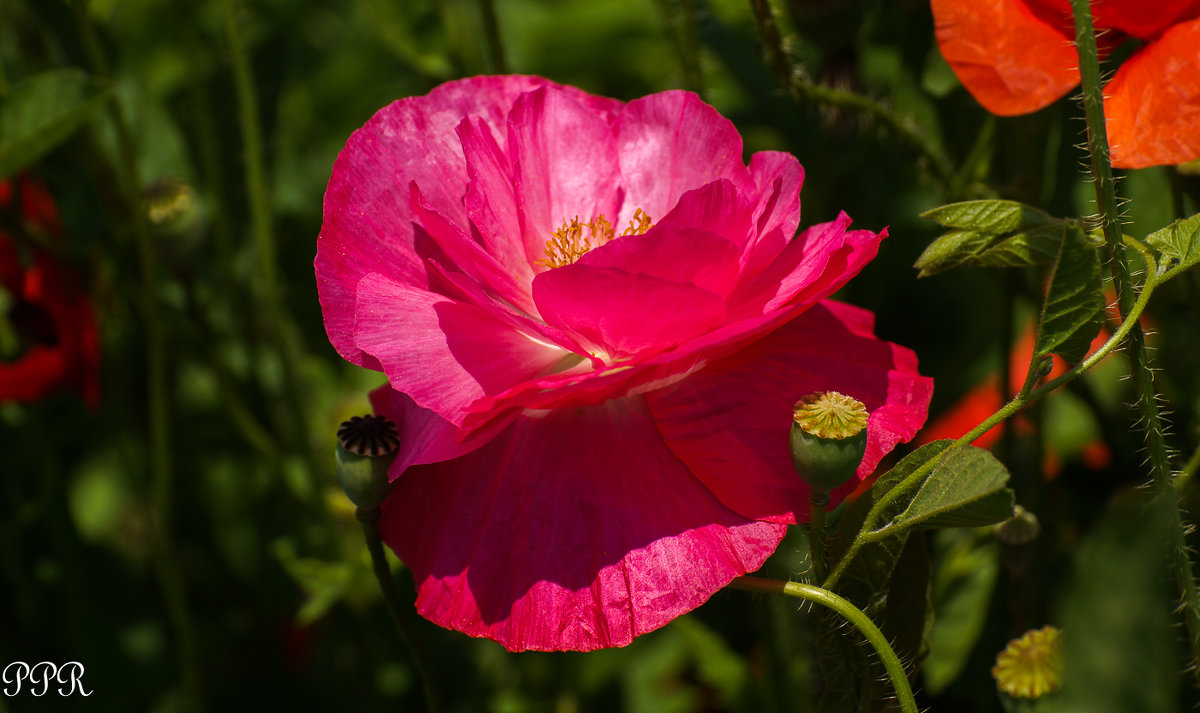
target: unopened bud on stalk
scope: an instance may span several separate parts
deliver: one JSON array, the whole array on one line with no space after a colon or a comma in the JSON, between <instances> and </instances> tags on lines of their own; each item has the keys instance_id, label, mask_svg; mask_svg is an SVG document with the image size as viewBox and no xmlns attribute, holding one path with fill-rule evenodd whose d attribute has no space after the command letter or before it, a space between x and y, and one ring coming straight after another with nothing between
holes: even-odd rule
<instances>
[{"instance_id":1,"label":"unopened bud on stalk","mask_svg":"<svg viewBox=\"0 0 1200 713\"><path fill-rule=\"evenodd\" d=\"M399 447L399 436L396 425L384 416L367 415L353 418L342 423L337 432L336 469L339 480L348 498L361 510L370 510L379 506L387 496L390 489L388 471Z\"/></svg>"},{"instance_id":2,"label":"unopened bud on stalk","mask_svg":"<svg viewBox=\"0 0 1200 713\"><path fill-rule=\"evenodd\" d=\"M868 413L864 405L852 397L833 391L814 393L804 396L795 404L790 439L792 462L800 477L808 483L814 494L826 494L853 477L862 459L866 449Z\"/></svg>"}]
</instances>

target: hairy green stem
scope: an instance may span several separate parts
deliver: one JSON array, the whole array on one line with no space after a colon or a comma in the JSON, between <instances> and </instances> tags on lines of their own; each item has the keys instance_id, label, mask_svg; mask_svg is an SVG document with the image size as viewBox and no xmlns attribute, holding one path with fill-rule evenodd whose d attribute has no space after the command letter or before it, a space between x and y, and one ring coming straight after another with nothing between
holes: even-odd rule
<instances>
[{"instance_id":1,"label":"hairy green stem","mask_svg":"<svg viewBox=\"0 0 1200 713\"><path fill-rule=\"evenodd\" d=\"M147 417L150 469L150 521L154 531L150 548L156 578L175 637L183 687L195 704L199 704L202 686L193 625L183 577L179 569L172 532L172 498L173 482L169 403L166 384L167 360L163 328L157 297L158 279L155 249L145 213L134 143L118 94L114 91L109 96L108 111L116 134L118 158L116 172L132 229L140 278L139 301L145 344L147 400ZM75 15L82 42L96 75L110 83L112 79L107 59L88 15L86 0L75 3Z\"/></svg>"},{"instance_id":2,"label":"hairy green stem","mask_svg":"<svg viewBox=\"0 0 1200 713\"><path fill-rule=\"evenodd\" d=\"M430 663L428 654L402 600L400 593L390 569L377 524L381 512L377 507L367 510L360 508L356 509L356 516L362 525L365 541L372 560L373 570L382 591L390 616L398 634L408 649L422 682L427 710L431 713L437 713L443 709L440 689L434 669Z\"/></svg>"},{"instance_id":3,"label":"hairy green stem","mask_svg":"<svg viewBox=\"0 0 1200 713\"><path fill-rule=\"evenodd\" d=\"M734 578L729 586L748 591L785 595L819 604L833 610L860 631L877 653L893 685L901 710L905 713L917 713L918 709L902 663L884 635L868 616L849 601L826 589L801 583L746 576Z\"/></svg>"},{"instance_id":4,"label":"hairy green stem","mask_svg":"<svg viewBox=\"0 0 1200 713\"><path fill-rule=\"evenodd\" d=\"M829 87L808 81L794 68L785 51L774 15L768 0L749 0L755 16L764 49L764 58L783 86L796 99L804 99L827 106L864 115L880 123L915 150L925 159L937 180L947 186L954 185L955 171L951 162L939 145L935 142L910 118L899 115L882 103L863 95Z\"/></svg>"},{"instance_id":5,"label":"hairy green stem","mask_svg":"<svg viewBox=\"0 0 1200 713\"><path fill-rule=\"evenodd\" d=\"M1109 155L1098 54L1089 0L1071 0L1074 17L1091 167L1096 193L1100 225L1111 258L1110 262L1122 319L1127 320L1135 304L1134 287L1125 253L1114 180ZM1200 682L1200 635L1200 599L1187 546L1180 500L1175 490L1153 374L1142 331L1135 320L1130 330L1126 350L1137 395L1139 416L1145 432L1145 442L1153 486L1157 494L1172 501L1170 520L1174 572L1180 591L1183 617L1187 629L1194 672ZM1147 264L1147 282L1157 274Z\"/></svg>"},{"instance_id":6,"label":"hairy green stem","mask_svg":"<svg viewBox=\"0 0 1200 713\"><path fill-rule=\"evenodd\" d=\"M829 492L819 493L814 491L809 497L810 509L809 534L809 542L810 558L812 563L814 581L823 582L827 572L827 559L825 537L824 532L827 508L830 501Z\"/></svg>"}]
</instances>

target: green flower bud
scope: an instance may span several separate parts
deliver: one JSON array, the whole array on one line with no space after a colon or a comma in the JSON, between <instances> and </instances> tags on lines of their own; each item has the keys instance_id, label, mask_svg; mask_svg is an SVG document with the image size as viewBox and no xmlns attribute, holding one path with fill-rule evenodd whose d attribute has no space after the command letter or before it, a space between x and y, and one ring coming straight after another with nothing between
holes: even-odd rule
<instances>
[{"instance_id":1,"label":"green flower bud","mask_svg":"<svg viewBox=\"0 0 1200 713\"><path fill-rule=\"evenodd\" d=\"M810 486L815 494L826 494L852 477L862 460L866 447L868 414L864 405L856 399L834 391L811 393L795 403L790 439L792 462L797 472Z\"/></svg>"},{"instance_id":2,"label":"green flower bud","mask_svg":"<svg viewBox=\"0 0 1200 713\"><path fill-rule=\"evenodd\" d=\"M361 510L371 510L378 507L386 498L390 490L388 472L399 446L399 437L396 425L384 416L368 415L354 418L342 423L337 432L338 443L335 452L336 469L340 483L349 499Z\"/></svg>"}]
</instances>

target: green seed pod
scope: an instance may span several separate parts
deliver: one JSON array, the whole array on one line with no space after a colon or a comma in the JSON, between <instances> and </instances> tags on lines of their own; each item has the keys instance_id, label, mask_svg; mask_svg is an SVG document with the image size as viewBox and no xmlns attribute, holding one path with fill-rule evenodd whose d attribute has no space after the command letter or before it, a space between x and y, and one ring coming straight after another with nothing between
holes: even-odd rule
<instances>
[{"instance_id":1,"label":"green seed pod","mask_svg":"<svg viewBox=\"0 0 1200 713\"><path fill-rule=\"evenodd\" d=\"M862 402L838 392L830 391L810 394L802 398L795 404L790 439L792 462L798 474L811 488L814 494L826 494L852 477L860 464L866 449L868 414Z\"/></svg>"},{"instance_id":2,"label":"green seed pod","mask_svg":"<svg viewBox=\"0 0 1200 713\"><path fill-rule=\"evenodd\" d=\"M340 483L348 498L361 510L371 510L378 507L386 498L390 490L388 472L399 446L399 437L396 425L383 416L366 415L361 417L354 417L342 423L338 430L335 454L336 469Z\"/></svg>"}]
</instances>

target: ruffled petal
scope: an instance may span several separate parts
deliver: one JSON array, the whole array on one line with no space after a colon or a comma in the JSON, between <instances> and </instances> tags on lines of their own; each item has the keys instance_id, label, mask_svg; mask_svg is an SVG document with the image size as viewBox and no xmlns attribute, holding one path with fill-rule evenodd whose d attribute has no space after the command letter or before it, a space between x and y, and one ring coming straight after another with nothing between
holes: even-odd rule
<instances>
[{"instance_id":1,"label":"ruffled petal","mask_svg":"<svg viewBox=\"0 0 1200 713\"><path fill-rule=\"evenodd\" d=\"M551 372L570 352L538 340L498 320L479 307L396 282L377 274L369 274L358 283L355 345L378 360L393 387L411 396L420 406L430 409L457 426L461 424L467 407L484 395L498 392L529 379Z\"/></svg>"},{"instance_id":2,"label":"ruffled petal","mask_svg":"<svg viewBox=\"0 0 1200 713\"><path fill-rule=\"evenodd\" d=\"M505 127L509 111L520 94L545 87L561 91L607 116L620 109L621 104L558 85L536 76L474 77L441 85L425 96L402 99L380 110L360 129L351 136L335 162L324 200L324 215L314 266L327 333L335 349L348 361L371 368L380 368L377 362L354 345L355 290L361 277L374 271L401 282L421 286L427 284L422 262L413 245L412 215L409 206L410 184L417 182L430 206L456 225L467 226L467 217L461 200L468 181L461 144L455 130L465 116L475 116L494 132Z\"/></svg>"},{"instance_id":3,"label":"ruffled petal","mask_svg":"<svg viewBox=\"0 0 1200 713\"><path fill-rule=\"evenodd\" d=\"M1200 19L1173 26L1156 41L1148 45L1129 58L1105 87L1105 109L1109 142L1112 148L1112 164L1123 169L1182 163L1200 157Z\"/></svg>"},{"instance_id":4,"label":"ruffled petal","mask_svg":"<svg viewBox=\"0 0 1200 713\"><path fill-rule=\"evenodd\" d=\"M851 279L877 254L880 241L887 235L886 229L879 233L847 230L852 221L844 212L834 221L813 226L791 240L775 260L753 279L742 283L728 301L731 313L740 318L771 312L787 307L794 311L804 308L833 293Z\"/></svg>"},{"instance_id":5,"label":"ruffled petal","mask_svg":"<svg viewBox=\"0 0 1200 713\"><path fill-rule=\"evenodd\" d=\"M533 284L533 293L540 312L548 324L563 330L580 341L590 353L607 363L646 356L672 348L689 339L715 329L723 323L725 316L722 297L693 285L617 269L576 263L539 274Z\"/></svg>"},{"instance_id":6,"label":"ruffled petal","mask_svg":"<svg viewBox=\"0 0 1200 713\"><path fill-rule=\"evenodd\" d=\"M766 151L755 153L748 168L757 188L759 203L755 211L755 238L745 247L741 259L741 267L743 280L755 276L783 250L798 230L801 212L800 192L804 177L804 170L794 156L781 152Z\"/></svg>"},{"instance_id":7,"label":"ruffled petal","mask_svg":"<svg viewBox=\"0 0 1200 713\"><path fill-rule=\"evenodd\" d=\"M586 222L602 214L611 220L621 207L616 156L616 141L611 127L605 119L562 92L543 89L522 95L514 104L508 123L508 138L522 242L530 265L545 257L545 244L563 223L577 217Z\"/></svg>"},{"instance_id":8,"label":"ruffled petal","mask_svg":"<svg viewBox=\"0 0 1200 713\"><path fill-rule=\"evenodd\" d=\"M817 391L836 390L862 401L870 413L867 450L857 474L864 478L897 443L910 440L925 421L933 381L918 374L916 357L910 350L873 337L873 316L865 310L827 300L754 344L690 376L673 387L644 396L667 445L724 504L747 518L789 523L807 519L809 490L790 465L788 438L793 405L800 396ZM853 481L834 492L835 503L857 484Z\"/></svg>"},{"instance_id":9,"label":"ruffled petal","mask_svg":"<svg viewBox=\"0 0 1200 713\"><path fill-rule=\"evenodd\" d=\"M932 0L936 36L943 55L965 87L990 112L1000 115L1018 115L1041 109L1058 99L1079 82L1078 63L1071 37L1061 27L1043 20L1022 0Z\"/></svg>"},{"instance_id":10,"label":"ruffled petal","mask_svg":"<svg viewBox=\"0 0 1200 713\"><path fill-rule=\"evenodd\" d=\"M635 100L627 104L616 125L622 180L627 194L618 225L624 225L638 208L657 220L670 211L686 191L701 187L721 178L729 179L737 189L748 192L754 188L742 160L742 140L733 124L692 92L668 91Z\"/></svg>"},{"instance_id":11,"label":"ruffled petal","mask_svg":"<svg viewBox=\"0 0 1200 713\"><path fill-rule=\"evenodd\" d=\"M389 469L389 478L394 481L412 466L439 462L459 457L478 449L513 419L498 420L491 428L475 432L463 439L456 426L429 409L421 408L407 395L385 385L371 392L369 397L374 413L388 417L396 425L401 436L399 449Z\"/></svg>"},{"instance_id":12,"label":"ruffled petal","mask_svg":"<svg viewBox=\"0 0 1200 713\"><path fill-rule=\"evenodd\" d=\"M698 606L735 577L758 569L784 535L784 526L746 521L718 503L664 446L641 399L625 399L586 409L568 409L523 416L483 447L460 459L410 469L396 480L380 521L383 538L412 571L418 590L416 606L422 615L445 627L498 641L510 650L584 650L623 645Z\"/></svg>"}]
</instances>

